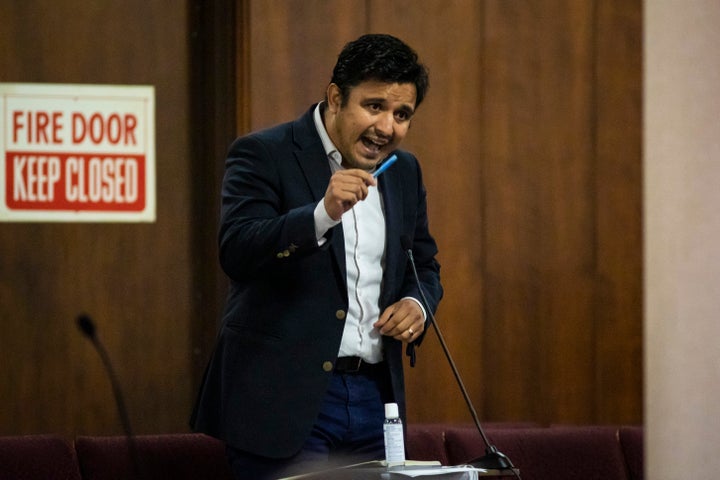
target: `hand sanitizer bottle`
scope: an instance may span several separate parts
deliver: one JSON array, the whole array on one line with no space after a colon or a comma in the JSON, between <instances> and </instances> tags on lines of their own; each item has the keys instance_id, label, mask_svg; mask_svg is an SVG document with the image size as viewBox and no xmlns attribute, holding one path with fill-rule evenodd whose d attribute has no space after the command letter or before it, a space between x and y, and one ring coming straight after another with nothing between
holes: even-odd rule
<instances>
[{"instance_id":1,"label":"hand sanitizer bottle","mask_svg":"<svg viewBox=\"0 0 720 480\"><path fill-rule=\"evenodd\" d=\"M403 429L402 421L399 417L398 406L396 403L387 403L385 406L385 419L383 427L385 447L386 461L388 465L392 464L403 463L405 460L405 455Z\"/></svg>"}]
</instances>

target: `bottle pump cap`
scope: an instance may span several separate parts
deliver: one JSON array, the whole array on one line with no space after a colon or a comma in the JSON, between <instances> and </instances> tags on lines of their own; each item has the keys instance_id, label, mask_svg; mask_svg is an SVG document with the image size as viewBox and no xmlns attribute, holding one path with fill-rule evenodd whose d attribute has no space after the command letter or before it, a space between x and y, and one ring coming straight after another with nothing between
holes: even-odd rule
<instances>
[{"instance_id":1,"label":"bottle pump cap","mask_svg":"<svg viewBox=\"0 0 720 480\"><path fill-rule=\"evenodd\" d=\"M385 417L390 419L399 417L399 412L397 403L386 403L385 406Z\"/></svg>"}]
</instances>

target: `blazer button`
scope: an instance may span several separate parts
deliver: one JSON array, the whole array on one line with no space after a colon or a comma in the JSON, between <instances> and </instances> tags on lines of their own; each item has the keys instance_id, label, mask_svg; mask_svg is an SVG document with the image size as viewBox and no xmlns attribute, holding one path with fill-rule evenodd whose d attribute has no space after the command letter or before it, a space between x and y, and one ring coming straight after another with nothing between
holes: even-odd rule
<instances>
[{"instance_id":1,"label":"blazer button","mask_svg":"<svg viewBox=\"0 0 720 480\"><path fill-rule=\"evenodd\" d=\"M331 361L325 361L323 364L323 370L326 372L330 372L334 369L333 364Z\"/></svg>"},{"instance_id":2,"label":"blazer button","mask_svg":"<svg viewBox=\"0 0 720 480\"><path fill-rule=\"evenodd\" d=\"M339 320L344 320L346 316L346 312L343 310L337 310L336 313L336 318Z\"/></svg>"}]
</instances>

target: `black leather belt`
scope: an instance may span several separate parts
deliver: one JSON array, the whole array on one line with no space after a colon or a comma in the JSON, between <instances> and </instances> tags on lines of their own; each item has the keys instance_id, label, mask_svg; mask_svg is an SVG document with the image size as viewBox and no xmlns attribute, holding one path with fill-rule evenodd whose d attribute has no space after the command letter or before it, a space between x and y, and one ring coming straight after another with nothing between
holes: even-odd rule
<instances>
[{"instance_id":1,"label":"black leather belt","mask_svg":"<svg viewBox=\"0 0 720 480\"><path fill-rule=\"evenodd\" d=\"M352 356L350 357L338 357L335 363L334 372L344 374L366 374L375 373L386 367L385 366L384 362L372 364L373 363L368 363L359 357Z\"/></svg>"}]
</instances>

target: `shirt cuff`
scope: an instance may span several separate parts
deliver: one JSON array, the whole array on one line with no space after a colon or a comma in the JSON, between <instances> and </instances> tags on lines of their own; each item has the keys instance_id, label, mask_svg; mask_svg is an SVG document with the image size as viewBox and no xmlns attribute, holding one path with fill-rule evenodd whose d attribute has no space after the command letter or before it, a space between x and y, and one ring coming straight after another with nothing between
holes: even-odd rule
<instances>
[{"instance_id":1,"label":"shirt cuff","mask_svg":"<svg viewBox=\"0 0 720 480\"><path fill-rule=\"evenodd\" d=\"M409 297L403 297L403 299L408 299L412 300L418 304L418 305L421 309L425 320L427 320L427 313L424 307L421 302L417 299L413 297L407 296Z\"/></svg>"},{"instance_id":2,"label":"shirt cuff","mask_svg":"<svg viewBox=\"0 0 720 480\"><path fill-rule=\"evenodd\" d=\"M331 218L324 207L324 200L322 200L315 206L314 215L316 239L319 247L326 243L327 239L324 235L326 234L329 229L341 223L341 220L336 221Z\"/></svg>"}]
</instances>

